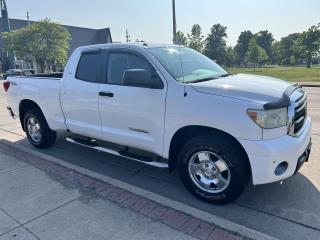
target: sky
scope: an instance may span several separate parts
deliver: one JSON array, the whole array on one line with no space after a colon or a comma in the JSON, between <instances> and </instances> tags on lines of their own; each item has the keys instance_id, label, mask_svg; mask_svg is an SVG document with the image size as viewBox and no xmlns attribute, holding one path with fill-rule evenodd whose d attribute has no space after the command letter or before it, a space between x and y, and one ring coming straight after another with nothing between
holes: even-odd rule
<instances>
[{"instance_id":1,"label":"sky","mask_svg":"<svg viewBox=\"0 0 320 240\"><path fill-rule=\"evenodd\" d=\"M100 28L110 27L113 40L123 42L125 41L125 32L127 28L132 40L140 39L151 42L159 42L168 43L172 41L172 0L90 0L6 0L9 14L9 18L26 19L27 12L29 12L30 20L40 20L45 18L49 18L54 21L62 24L100 29ZM227 34L228 34L227 45L234 46L241 31L250 30L255 33L261 30L270 30L274 35L275 39L279 40L282 37L295 32L301 32L320 22L320 0L176 0L177 29L187 33L189 32L193 24L198 23L202 27L204 37L208 34L212 25L219 23L227 27Z\"/></svg>"}]
</instances>

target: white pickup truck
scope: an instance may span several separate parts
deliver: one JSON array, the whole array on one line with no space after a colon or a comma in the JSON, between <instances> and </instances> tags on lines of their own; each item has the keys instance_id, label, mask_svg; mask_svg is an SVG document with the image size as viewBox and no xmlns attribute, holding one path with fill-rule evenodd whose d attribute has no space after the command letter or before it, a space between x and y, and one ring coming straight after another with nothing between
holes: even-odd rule
<instances>
[{"instance_id":1,"label":"white pickup truck","mask_svg":"<svg viewBox=\"0 0 320 240\"><path fill-rule=\"evenodd\" d=\"M58 132L68 132L68 141L158 167L168 167L171 171L177 168L186 187L194 194L203 200L218 204L228 203L237 198L249 181L256 185L279 181L294 175L308 158L311 150L311 122L307 112L307 96L300 86L272 78L252 75L232 75L205 56L189 48L173 45L140 43L142 44L112 44L88 46L79 48L72 54L63 74L47 75L36 75L32 77L9 77L3 86L7 93L8 109L11 115L20 119L22 127L32 145L39 148L47 148L54 144Z\"/></svg>"}]
</instances>

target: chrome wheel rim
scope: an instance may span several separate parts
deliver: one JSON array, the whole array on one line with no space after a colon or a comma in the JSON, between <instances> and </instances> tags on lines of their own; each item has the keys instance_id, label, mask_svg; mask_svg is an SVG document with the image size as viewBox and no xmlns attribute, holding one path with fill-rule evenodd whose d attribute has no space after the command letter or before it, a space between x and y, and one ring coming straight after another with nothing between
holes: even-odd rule
<instances>
[{"instance_id":1,"label":"chrome wheel rim","mask_svg":"<svg viewBox=\"0 0 320 240\"><path fill-rule=\"evenodd\" d=\"M27 128L29 135L33 141L38 142L41 140L41 130L40 125L36 118L33 117L29 117L27 121Z\"/></svg>"},{"instance_id":2,"label":"chrome wheel rim","mask_svg":"<svg viewBox=\"0 0 320 240\"><path fill-rule=\"evenodd\" d=\"M229 186L231 177L230 170L228 165L224 159L220 156L210 151L201 151L194 154L191 158L189 162L188 167L189 174L192 180L197 187L206 192L211 193L218 193L223 191Z\"/></svg>"}]
</instances>

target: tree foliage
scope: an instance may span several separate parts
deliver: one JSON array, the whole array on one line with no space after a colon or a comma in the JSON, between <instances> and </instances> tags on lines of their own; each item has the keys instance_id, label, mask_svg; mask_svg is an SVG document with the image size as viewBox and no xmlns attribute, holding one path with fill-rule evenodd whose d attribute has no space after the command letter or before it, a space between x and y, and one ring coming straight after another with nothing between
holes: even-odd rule
<instances>
[{"instance_id":1,"label":"tree foliage","mask_svg":"<svg viewBox=\"0 0 320 240\"><path fill-rule=\"evenodd\" d=\"M199 52L203 52L204 41L204 37L202 34L202 30L199 24L194 24L192 27L191 32L192 33L188 34L188 47L192 48L195 50Z\"/></svg>"},{"instance_id":2,"label":"tree foliage","mask_svg":"<svg viewBox=\"0 0 320 240\"><path fill-rule=\"evenodd\" d=\"M244 31L242 32L241 32L238 38L237 43L234 49L235 54L235 58L236 62L240 65L245 63L245 56L248 50L250 40L252 39L253 35L254 34L250 31Z\"/></svg>"},{"instance_id":3,"label":"tree foliage","mask_svg":"<svg viewBox=\"0 0 320 240\"><path fill-rule=\"evenodd\" d=\"M257 64L262 64L266 61L268 60L268 56L265 50L257 44L257 40L254 38L252 38L249 43L249 46L248 51L246 54L246 61L252 64L254 68L254 72Z\"/></svg>"},{"instance_id":4,"label":"tree foliage","mask_svg":"<svg viewBox=\"0 0 320 240\"><path fill-rule=\"evenodd\" d=\"M273 34L271 33L267 30L262 30L264 31L259 31L259 32L255 34L256 41L259 46L264 49L271 63L273 63L274 59L273 60L272 49L272 44L274 41Z\"/></svg>"},{"instance_id":5,"label":"tree foliage","mask_svg":"<svg viewBox=\"0 0 320 240\"><path fill-rule=\"evenodd\" d=\"M226 41L227 35L226 31L227 27L225 27L220 24L216 24L211 27L210 33L206 39L205 49L204 52L207 56L213 60L217 61L220 64L224 64L225 62L226 48Z\"/></svg>"},{"instance_id":6,"label":"tree foliage","mask_svg":"<svg viewBox=\"0 0 320 240\"><path fill-rule=\"evenodd\" d=\"M6 49L10 51L14 51L18 56L24 58L28 56L28 55L32 55L36 61L40 66L42 73L48 68L56 66L62 66L66 63L67 59L67 53L69 46L70 35L67 29L56 23L52 22L48 19L46 19L41 21L34 23L26 27L7 33L3 33L3 37L6 44L5 45Z\"/></svg>"},{"instance_id":7,"label":"tree foliage","mask_svg":"<svg viewBox=\"0 0 320 240\"><path fill-rule=\"evenodd\" d=\"M178 30L176 37L176 41L178 45L188 46L187 45L187 38L183 32L179 31Z\"/></svg>"},{"instance_id":8,"label":"tree foliage","mask_svg":"<svg viewBox=\"0 0 320 240\"><path fill-rule=\"evenodd\" d=\"M301 49L299 45L299 41L300 33L294 33L282 38L279 42L275 42L272 47L273 54L274 60L275 58L275 63L280 64L287 65L291 64L292 65L297 63L297 61L301 60L303 57ZM294 57L295 61L291 61Z\"/></svg>"},{"instance_id":9,"label":"tree foliage","mask_svg":"<svg viewBox=\"0 0 320 240\"><path fill-rule=\"evenodd\" d=\"M319 53L320 49L320 25L319 23L316 27L315 25L311 27L306 31L305 31L300 35L299 42L300 47L305 56L307 64L307 68L310 68L312 60L312 57Z\"/></svg>"}]
</instances>

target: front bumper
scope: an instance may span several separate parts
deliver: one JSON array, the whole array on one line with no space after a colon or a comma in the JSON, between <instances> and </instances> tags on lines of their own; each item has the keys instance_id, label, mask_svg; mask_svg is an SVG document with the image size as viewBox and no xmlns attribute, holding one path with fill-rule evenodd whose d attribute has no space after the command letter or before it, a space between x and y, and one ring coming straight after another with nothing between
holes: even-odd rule
<instances>
[{"instance_id":1,"label":"front bumper","mask_svg":"<svg viewBox=\"0 0 320 240\"><path fill-rule=\"evenodd\" d=\"M287 135L282 137L269 140L256 141L248 140L239 140L246 151L248 155L251 167L253 184L256 185L280 181L294 175L299 169L305 161L307 161L310 153L311 133L311 121L309 116L305 122L305 124L301 133L298 137L294 137ZM280 163L287 162L287 169L280 175L275 175L275 170Z\"/></svg>"}]
</instances>

